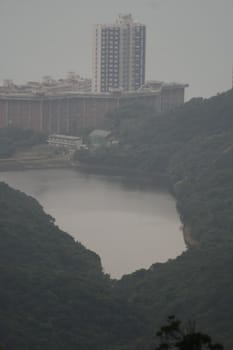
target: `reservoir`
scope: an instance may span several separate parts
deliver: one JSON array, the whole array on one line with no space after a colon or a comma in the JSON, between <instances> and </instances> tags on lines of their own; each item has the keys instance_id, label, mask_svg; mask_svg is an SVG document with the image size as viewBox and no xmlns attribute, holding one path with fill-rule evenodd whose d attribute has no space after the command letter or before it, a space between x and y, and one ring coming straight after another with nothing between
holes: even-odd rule
<instances>
[{"instance_id":1,"label":"reservoir","mask_svg":"<svg viewBox=\"0 0 233 350\"><path fill-rule=\"evenodd\" d=\"M110 177L99 175L90 175L81 173L75 170L67 169L37 170L6 172L0 173L0 180L36 198L43 207L45 211L55 218L57 225L63 230L69 233L86 247L96 252L101 258L104 271L114 278L119 278L124 274L130 273L141 268L149 268L153 263L164 262L177 256L185 250L185 245L180 227L181 225L174 198L166 190L126 181L121 177Z\"/></svg>"}]
</instances>

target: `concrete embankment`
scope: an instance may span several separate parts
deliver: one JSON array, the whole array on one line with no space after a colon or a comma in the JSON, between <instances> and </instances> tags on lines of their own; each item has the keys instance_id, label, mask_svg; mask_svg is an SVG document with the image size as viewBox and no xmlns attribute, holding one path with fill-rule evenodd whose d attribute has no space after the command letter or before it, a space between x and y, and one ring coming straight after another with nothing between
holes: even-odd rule
<instances>
[{"instance_id":1,"label":"concrete embankment","mask_svg":"<svg viewBox=\"0 0 233 350\"><path fill-rule=\"evenodd\" d=\"M72 167L72 165L70 161L66 159L45 159L41 158L23 159L18 159L11 158L7 159L1 159L0 162L0 171L15 171L19 170L40 169L46 169L59 168L63 168Z\"/></svg>"}]
</instances>

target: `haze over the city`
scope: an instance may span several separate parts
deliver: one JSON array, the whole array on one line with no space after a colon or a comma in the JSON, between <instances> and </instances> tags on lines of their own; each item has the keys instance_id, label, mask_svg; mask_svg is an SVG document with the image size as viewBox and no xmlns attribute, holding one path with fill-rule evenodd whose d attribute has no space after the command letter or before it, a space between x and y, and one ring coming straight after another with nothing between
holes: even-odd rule
<instances>
[{"instance_id":1,"label":"haze over the city","mask_svg":"<svg viewBox=\"0 0 233 350\"><path fill-rule=\"evenodd\" d=\"M0 84L5 79L12 79L17 83L23 83L29 80L41 80L43 76L50 75L55 78L65 77L68 71L74 71L85 77L91 77L92 63L92 35L93 25L97 23L110 23L114 21L119 13L132 13L133 17L147 26L146 79L153 79L189 83L190 87L187 91L187 98L198 96L208 97L231 88L231 76L233 56L233 47L232 43L233 23L232 19L233 7L233 0L100 0L96 1L90 0L0 0L0 35L1 47Z\"/></svg>"}]
</instances>

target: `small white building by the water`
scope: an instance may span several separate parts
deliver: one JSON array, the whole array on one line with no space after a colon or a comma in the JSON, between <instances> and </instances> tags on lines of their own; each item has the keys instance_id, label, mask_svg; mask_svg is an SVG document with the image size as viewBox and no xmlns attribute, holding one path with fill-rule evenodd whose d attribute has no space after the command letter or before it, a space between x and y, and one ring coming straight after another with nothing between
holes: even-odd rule
<instances>
[{"instance_id":1,"label":"small white building by the water","mask_svg":"<svg viewBox=\"0 0 233 350\"><path fill-rule=\"evenodd\" d=\"M53 134L48 137L48 144L51 145L58 147L61 147L73 149L80 149L80 148L82 144L82 140L80 137L74 136L65 135L57 134Z\"/></svg>"}]
</instances>

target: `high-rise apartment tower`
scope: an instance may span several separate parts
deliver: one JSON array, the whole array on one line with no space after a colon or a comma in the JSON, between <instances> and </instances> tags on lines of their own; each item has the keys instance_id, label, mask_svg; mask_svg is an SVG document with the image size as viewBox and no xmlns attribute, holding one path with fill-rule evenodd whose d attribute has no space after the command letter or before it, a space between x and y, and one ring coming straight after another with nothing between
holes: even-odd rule
<instances>
[{"instance_id":1,"label":"high-rise apartment tower","mask_svg":"<svg viewBox=\"0 0 233 350\"><path fill-rule=\"evenodd\" d=\"M93 71L92 90L97 93L108 92L117 89L121 89L125 91L131 91L139 89L144 84L145 78L145 56L146 34L146 26L133 20L131 15L119 15L118 18L114 24L108 24L96 25L94 29L93 62Z\"/></svg>"}]
</instances>

